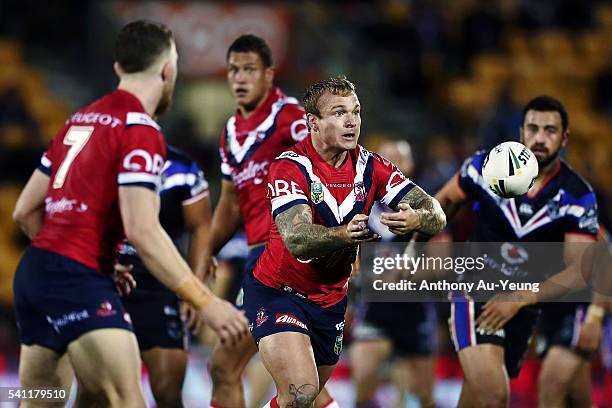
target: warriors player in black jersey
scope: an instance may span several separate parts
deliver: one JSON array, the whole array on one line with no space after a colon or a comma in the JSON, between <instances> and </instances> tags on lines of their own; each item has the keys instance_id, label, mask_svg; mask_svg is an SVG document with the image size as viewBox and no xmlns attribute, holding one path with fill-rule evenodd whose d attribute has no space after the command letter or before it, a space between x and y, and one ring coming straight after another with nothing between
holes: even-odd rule
<instances>
[{"instance_id":1,"label":"warriors player in black jersey","mask_svg":"<svg viewBox=\"0 0 612 408\"><path fill-rule=\"evenodd\" d=\"M508 199L497 197L485 185L481 175L486 152L480 151L467 159L460 170L436 195L448 217L452 218L459 208L470 201L474 202L475 222L471 241L480 242L563 242L563 255L549 261L560 265L556 272L563 270L563 259L572 260L579 259L585 246L578 243L595 241L598 229L596 198L589 184L584 180L561 159L559 153L569 140L568 116L562 104L549 96L538 96L525 105L520 132L521 142L531 149L539 163L539 174L527 195ZM526 301L478 303L463 295L454 296L451 308L451 332L465 376L459 407L506 407L509 399L509 377L517 377L540 309L530 305L538 300L539 295L522 293ZM595 304L589 305L556 303L551 305L554 311L544 311L544 333L552 340L542 367L540 386L540 405L548 407L562 407L568 395L569 385L588 370L588 361L585 357L593 347L593 343L586 345L585 339L592 337L592 332L601 331L601 307ZM567 326L568 318L575 325Z\"/></svg>"},{"instance_id":2,"label":"warriors player in black jersey","mask_svg":"<svg viewBox=\"0 0 612 408\"><path fill-rule=\"evenodd\" d=\"M188 336L187 329L197 330L201 322L186 303L181 303L176 295L157 280L146 268L131 244L126 241L121 245L119 257L120 264L116 268L125 273L127 265L138 286L130 294L122 298L123 305L130 315L143 361L148 370L152 393L158 407L182 407L181 396L188 358ZM175 148L168 146L167 159L161 175L160 202L160 223L178 248L184 247L183 242L188 243L187 258L192 268L197 267L197 260L208 237L211 214L207 182L197 163Z\"/></svg>"}]
</instances>

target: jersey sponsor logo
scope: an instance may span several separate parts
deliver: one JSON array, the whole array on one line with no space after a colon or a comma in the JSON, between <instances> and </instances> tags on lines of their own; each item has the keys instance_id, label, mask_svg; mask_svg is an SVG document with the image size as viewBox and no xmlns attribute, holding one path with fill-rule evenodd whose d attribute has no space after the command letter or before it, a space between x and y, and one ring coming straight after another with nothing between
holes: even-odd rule
<instances>
[{"instance_id":1,"label":"jersey sponsor logo","mask_svg":"<svg viewBox=\"0 0 612 408\"><path fill-rule=\"evenodd\" d=\"M149 173L160 174L165 162L162 156L156 153L152 155L148 152L142 149L134 149L125 156L123 162L123 167L128 170L139 172L143 170Z\"/></svg>"},{"instance_id":2,"label":"jersey sponsor logo","mask_svg":"<svg viewBox=\"0 0 612 408\"><path fill-rule=\"evenodd\" d=\"M344 321L341 322L335 325L336 329L336 330L341 331L344 329L345 323Z\"/></svg>"},{"instance_id":3,"label":"jersey sponsor logo","mask_svg":"<svg viewBox=\"0 0 612 408\"><path fill-rule=\"evenodd\" d=\"M318 204L322 202L324 199L324 194L323 187L322 183L316 181L311 182L310 195L311 200L314 204Z\"/></svg>"},{"instance_id":4,"label":"jersey sponsor logo","mask_svg":"<svg viewBox=\"0 0 612 408\"><path fill-rule=\"evenodd\" d=\"M237 187L240 188L247 182L250 180L253 180L253 184L257 185L261 184L265 181L268 171L269 161L257 162L253 161L249 161L247 166L243 167L243 169L232 176L232 178Z\"/></svg>"},{"instance_id":5,"label":"jersey sponsor logo","mask_svg":"<svg viewBox=\"0 0 612 408\"><path fill-rule=\"evenodd\" d=\"M285 195L305 194L304 193L296 182L292 181L290 183L282 179L274 180L274 183L268 183L268 191L271 197L277 197Z\"/></svg>"},{"instance_id":6,"label":"jersey sponsor logo","mask_svg":"<svg viewBox=\"0 0 612 408\"><path fill-rule=\"evenodd\" d=\"M108 114L96 112L90 112L84 113L78 112L69 117L71 118L65 124L72 123L99 124L105 126L109 126L113 128L123 123L120 119Z\"/></svg>"},{"instance_id":7,"label":"jersey sponsor logo","mask_svg":"<svg viewBox=\"0 0 612 408\"><path fill-rule=\"evenodd\" d=\"M300 320L294 316L289 314L276 314L275 324L287 324L295 326L301 328L305 330L308 330L307 326Z\"/></svg>"},{"instance_id":8,"label":"jersey sponsor logo","mask_svg":"<svg viewBox=\"0 0 612 408\"><path fill-rule=\"evenodd\" d=\"M88 205L83 202L79 203L78 200L72 199L68 199L64 197L58 200L54 201L50 196L45 199L45 211L48 216L52 216L57 213L61 213L71 211L75 211L80 213L84 212L88 210Z\"/></svg>"},{"instance_id":9,"label":"jersey sponsor logo","mask_svg":"<svg viewBox=\"0 0 612 408\"><path fill-rule=\"evenodd\" d=\"M46 318L48 322L52 325L55 331L59 333L60 328L72 323L82 321L88 319L90 316L87 310L85 309L79 311L74 311L63 315L57 318L53 318L47 315Z\"/></svg>"},{"instance_id":10,"label":"jersey sponsor logo","mask_svg":"<svg viewBox=\"0 0 612 408\"><path fill-rule=\"evenodd\" d=\"M525 263L529 258L528 252L521 246L515 243L509 243L507 242L502 244L500 248L500 252L502 256L509 264L514 265Z\"/></svg>"}]
</instances>

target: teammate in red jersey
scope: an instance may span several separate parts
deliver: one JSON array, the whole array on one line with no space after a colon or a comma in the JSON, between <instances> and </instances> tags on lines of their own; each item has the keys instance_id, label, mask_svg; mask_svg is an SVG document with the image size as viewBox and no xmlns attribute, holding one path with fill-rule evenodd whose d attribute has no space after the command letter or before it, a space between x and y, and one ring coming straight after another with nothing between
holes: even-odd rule
<instances>
[{"instance_id":1,"label":"teammate in red jersey","mask_svg":"<svg viewBox=\"0 0 612 408\"><path fill-rule=\"evenodd\" d=\"M296 98L286 96L279 88L273 86L274 72L271 51L265 40L253 35L243 35L235 40L228 49L227 56L229 86L237 105L236 113L228 119L220 140L221 169L223 177L220 200L213 215L210 245L204 256L203 269L199 272L203 277L210 268L212 258L236 232L242 220L245 227L249 249L245 270L250 271L261 254L268 237L270 221L269 202L266 196L266 183L269 166L275 157L308 135L304 110ZM258 350L250 337L236 346L216 345L209 363L213 384L212 407L245 407L241 376L247 364ZM334 403L328 395L321 395L322 405Z\"/></svg>"},{"instance_id":2,"label":"teammate in red jersey","mask_svg":"<svg viewBox=\"0 0 612 408\"><path fill-rule=\"evenodd\" d=\"M54 139L19 197L13 217L33 241L20 261L14 280L15 304L21 342L20 379L22 386L38 388L56 386L67 387L63 355L67 354L79 384L77 406L99 405L123 407L145 406L140 380L140 357L128 314L124 312L110 274L113 270L114 250L125 236L134 245L147 267L156 277L199 311L202 317L225 341L238 341L246 332L246 320L230 304L215 297L191 272L158 222L159 200L157 193L159 177L166 155L165 143L159 127L150 116L165 113L170 106L177 73L177 52L171 31L157 23L138 21L125 25L117 38L115 71L120 79L118 89L72 115Z\"/></svg>"},{"instance_id":3,"label":"teammate in red jersey","mask_svg":"<svg viewBox=\"0 0 612 408\"><path fill-rule=\"evenodd\" d=\"M352 264L355 260L359 243L378 239L367 227L368 215L375 201L381 201L398 212L383 214L381 222L393 232L402 235L414 231L435 235L445 224L445 217L438 202L404 176L395 165L358 145L361 124L360 105L353 84L343 76L322 81L310 87L303 99L311 136L279 156L271 165L268 183L273 220L267 245L254 270L244 281L244 307L264 364L275 380L278 395L268 403L269 407L310 407L332 373L342 347L346 294Z\"/></svg>"}]
</instances>

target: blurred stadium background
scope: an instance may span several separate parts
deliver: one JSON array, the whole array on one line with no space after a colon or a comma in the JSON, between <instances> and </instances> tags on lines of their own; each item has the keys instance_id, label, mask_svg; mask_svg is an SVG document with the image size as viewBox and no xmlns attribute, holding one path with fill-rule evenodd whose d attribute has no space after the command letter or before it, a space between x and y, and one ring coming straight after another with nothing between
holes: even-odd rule
<instances>
[{"instance_id":1,"label":"blurred stadium background","mask_svg":"<svg viewBox=\"0 0 612 408\"><path fill-rule=\"evenodd\" d=\"M244 2L186 1L66 1L3 0L0 4L0 386L16 383L18 345L12 309L12 275L27 241L10 218L18 194L50 140L72 111L112 89L117 82L112 69L114 36L125 22L141 17L165 22L176 34L179 52L179 78L172 111L160 120L168 141L188 151L201 163L212 186L214 204L219 184L218 134L234 106L225 81L225 51L233 39L245 32L257 33L271 44L277 69L276 82L290 95L301 97L307 85L328 75L345 74L356 83L363 108L362 143L373 148L380 138L404 138L412 144L416 159L415 180L433 194L457 169L463 159L477 149L491 147L504 140L517 140L521 106L534 96L545 93L561 99L570 114L571 139L565 159L594 186L600 201L600 222L610 230L612 222L612 3L601 1L569 0L433 0ZM196 348L185 391L189 406L204 406L209 386L205 365L206 347ZM460 372L447 345L439 364L437 393L441 404L453 405L460 385ZM520 379L514 385L513 407L532 406L537 362L530 360ZM601 406L612 406L611 384L597 358L594 364L594 399ZM347 376L350 367L340 366L331 387L343 407L350 406L351 392Z\"/></svg>"}]
</instances>

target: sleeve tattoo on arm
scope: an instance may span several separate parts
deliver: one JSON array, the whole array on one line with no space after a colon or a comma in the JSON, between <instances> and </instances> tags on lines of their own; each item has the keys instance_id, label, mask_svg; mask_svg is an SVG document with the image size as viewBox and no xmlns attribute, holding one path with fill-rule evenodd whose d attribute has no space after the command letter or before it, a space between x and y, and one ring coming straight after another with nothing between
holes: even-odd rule
<instances>
[{"instance_id":1,"label":"sleeve tattoo on arm","mask_svg":"<svg viewBox=\"0 0 612 408\"><path fill-rule=\"evenodd\" d=\"M419 217L420 221L420 225L419 232L430 235L434 235L441 231L446 226L446 217L438 201L426 193L420 188L420 187L415 186L403 197L400 203L407 203L413 208Z\"/></svg>"},{"instance_id":2,"label":"sleeve tattoo on arm","mask_svg":"<svg viewBox=\"0 0 612 408\"><path fill-rule=\"evenodd\" d=\"M344 225L330 228L320 225L312 223L312 213L310 207L305 204L300 204L294 206L280 214L275 218L275 222L286 246L293 256L300 258L310 259L328 254L336 250L347 246L349 243L342 238L343 229L347 227Z\"/></svg>"}]
</instances>

